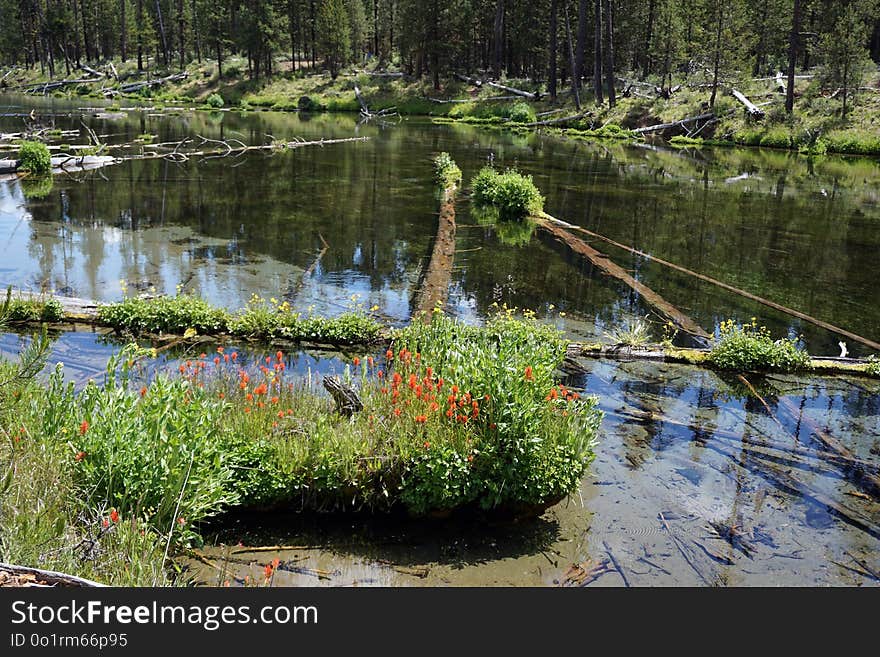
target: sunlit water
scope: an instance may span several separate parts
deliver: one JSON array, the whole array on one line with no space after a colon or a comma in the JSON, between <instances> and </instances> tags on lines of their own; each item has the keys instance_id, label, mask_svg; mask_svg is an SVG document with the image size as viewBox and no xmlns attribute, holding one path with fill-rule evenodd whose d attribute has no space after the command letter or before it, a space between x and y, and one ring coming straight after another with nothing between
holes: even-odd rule
<instances>
[{"instance_id":1,"label":"sunlit water","mask_svg":"<svg viewBox=\"0 0 880 657\"><path fill-rule=\"evenodd\" d=\"M0 182L0 284L108 301L133 291L175 292L178 284L229 308L242 307L253 293L287 299L297 310L336 314L360 303L391 323L408 322L436 229L437 200L431 185L431 156L446 149L470 178L488 159L533 174L553 215L877 340L880 319L874 280L880 243L879 167L875 160L807 159L779 152L727 150L696 152L605 144L573 144L542 136L522 137L413 119L386 126L357 126L353 117L230 112L163 114L137 110L108 121L70 104L29 100L61 127L77 127L81 119L116 143L150 132L161 142L196 134L262 143L268 133L278 139L369 136L369 142L304 148L292 152L189 162L129 162L84 174L55 176L51 188L24 180ZM735 384L705 370L683 366L596 360L583 362L587 373L568 382L599 396L606 414L594 463L578 492L537 520L517 523L404 522L397 519L284 516L235 517L208 538L208 562L186 563L195 580L208 584L260 580L265 562L282 559L273 584L342 585L551 585L570 581L576 570L615 561L630 585L876 585L880 507L856 476L828 459L811 432L827 432L877 471L880 434L880 386L868 379L770 377L753 380L773 414ZM659 321L637 295L536 233L517 245L471 218L465 192L457 203L458 227L448 311L469 321L484 320L496 302L534 309L574 337L597 337L637 317ZM777 334L802 334L812 353L836 354L840 337L601 243L593 244L711 332L722 319L758 317ZM67 377L79 383L99 378L118 343L89 331L64 333L54 342L51 362L64 361ZM301 376L342 371L346 357L324 351L292 354L288 366ZM7 333L0 340L0 355L12 357L23 339ZM625 584L619 571L609 568L594 581L596 586ZM171 351L162 354L158 368L194 355ZM0 117L0 132L20 129L21 117ZM281 551L247 552L254 545L297 546ZM851 353L866 352L848 341Z\"/></svg>"}]
</instances>

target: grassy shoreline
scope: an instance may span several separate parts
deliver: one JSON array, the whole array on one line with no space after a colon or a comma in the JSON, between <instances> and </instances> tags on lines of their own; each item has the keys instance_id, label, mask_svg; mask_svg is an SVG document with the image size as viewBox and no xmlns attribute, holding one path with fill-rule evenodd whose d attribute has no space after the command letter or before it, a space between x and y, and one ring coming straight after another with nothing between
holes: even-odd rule
<instances>
[{"instance_id":1,"label":"grassy shoreline","mask_svg":"<svg viewBox=\"0 0 880 657\"><path fill-rule=\"evenodd\" d=\"M140 104L197 103L196 109L215 111L220 107L284 111L357 112L361 109L353 90L356 83L373 111L394 108L401 114L521 131L537 131L573 139L643 139L630 131L634 128L678 120L707 112L708 90L684 87L667 99L632 95L620 98L615 109L595 105L587 88L582 92L585 117L564 126L529 126L539 120L578 114L569 94L560 95L558 101L492 100L499 95L484 85L481 90L454 79L445 80L443 89L437 90L426 80L378 77L348 69L333 81L328 74L301 71L281 73L259 80L247 80L242 77L242 62L228 61L221 79L212 63L188 65L188 79L137 95L122 96L118 99ZM880 73L871 77L851 113L844 119L838 116L838 101L825 95L808 80L798 80L794 115L790 117L782 110L782 95L773 92L773 82L746 79L734 84L752 100L764 100L766 116L758 121L747 118L736 100L722 92L714 110L719 121L693 137L666 130L665 137L680 137L671 144L678 147L739 146L785 149L815 156L829 153L880 156ZM55 93L60 97L101 98L90 85L79 85ZM42 81L36 71L22 71L11 77L15 85ZM116 63L121 77L137 74L132 63ZM530 90L541 89L528 80L514 80L509 83Z\"/></svg>"}]
</instances>

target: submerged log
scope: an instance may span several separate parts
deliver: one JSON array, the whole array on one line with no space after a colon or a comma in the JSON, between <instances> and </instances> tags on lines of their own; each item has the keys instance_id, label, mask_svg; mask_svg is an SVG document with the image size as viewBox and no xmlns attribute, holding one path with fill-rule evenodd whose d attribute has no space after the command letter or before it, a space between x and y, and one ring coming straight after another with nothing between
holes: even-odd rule
<instances>
[{"instance_id":1,"label":"submerged log","mask_svg":"<svg viewBox=\"0 0 880 657\"><path fill-rule=\"evenodd\" d=\"M423 321L430 322L435 308L444 306L447 300L455 251L456 224L455 219L455 187L444 190L440 206L438 226L430 259L415 299L413 317L421 317Z\"/></svg>"},{"instance_id":2,"label":"submerged log","mask_svg":"<svg viewBox=\"0 0 880 657\"><path fill-rule=\"evenodd\" d=\"M556 222L549 221L542 217L538 219L537 226L548 233L558 242L580 255L586 258L602 272L622 282L638 294L649 305L658 311L682 330L694 336L704 342L708 342L712 336L698 325L689 317L680 311L658 294L639 281L634 278L624 269L612 261L604 254L595 249L584 241L565 230Z\"/></svg>"},{"instance_id":3,"label":"submerged log","mask_svg":"<svg viewBox=\"0 0 880 657\"><path fill-rule=\"evenodd\" d=\"M731 94L744 105L750 116L757 119L763 118L765 116L765 112L749 100L746 96L736 89L731 89Z\"/></svg>"},{"instance_id":4,"label":"submerged log","mask_svg":"<svg viewBox=\"0 0 880 657\"><path fill-rule=\"evenodd\" d=\"M776 310L811 323L831 332L839 334L876 350L880 351L880 342L858 335L829 323L748 292L718 280L657 257L640 250L636 249L584 228L570 224L543 212L542 218L547 221L558 225L566 229L583 233L629 252L703 281L712 284Z\"/></svg>"}]
</instances>

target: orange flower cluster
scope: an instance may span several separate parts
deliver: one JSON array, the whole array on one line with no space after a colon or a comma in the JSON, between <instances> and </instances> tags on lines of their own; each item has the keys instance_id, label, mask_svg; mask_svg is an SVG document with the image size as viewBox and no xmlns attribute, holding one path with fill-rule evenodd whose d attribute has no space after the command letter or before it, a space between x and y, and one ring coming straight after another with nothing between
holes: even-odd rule
<instances>
[{"instance_id":1,"label":"orange flower cluster","mask_svg":"<svg viewBox=\"0 0 880 657\"><path fill-rule=\"evenodd\" d=\"M571 391L566 388L566 386L560 384L557 386L552 388L545 398L548 401L554 401L558 399L561 399L565 401L570 402L578 400L581 396L575 391Z\"/></svg>"}]
</instances>

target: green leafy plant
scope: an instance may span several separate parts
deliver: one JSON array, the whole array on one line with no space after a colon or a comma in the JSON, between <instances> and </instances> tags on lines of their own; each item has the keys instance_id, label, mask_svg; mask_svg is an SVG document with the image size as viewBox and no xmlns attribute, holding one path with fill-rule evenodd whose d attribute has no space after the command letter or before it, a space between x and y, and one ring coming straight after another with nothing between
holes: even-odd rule
<instances>
[{"instance_id":1,"label":"green leafy plant","mask_svg":"<svg viewBox=\"0 0 880 657\"><path fill-rule=\"evenodd\" d=\"M868 357L866 366L865 371L872 376L880 377L880 358L874 355Z\"/></svg>"},{"instance_id":2,"label":"green leafy plant","mask_svg":"<svg viewBox=\"0 0 880 657\"><path fill-rule=\"evenodd\" d=\"M614 345L630 347L639 347L649 343L651 338L650 328L647 322L641 319L629 321L623 326L617 327L605 333L606 338Z\"/></svg>"},{"instance_id":3,"label":"green leafy plant","mask_svg":"<svg viewBox=\"0 0 880 657\"><path fill-rule=\"evenodd\" d=\"M543 210L544 199L535 185L530 175L525 176L514 170L508 170L500 174L492 167L484 167L472 180L471 185L474 204L478 206L497 208L499 221L520 221L528 216L540 214Z\"/></svg>"},{"instance_id":4,"label":"green leafy plant","mask_svg":"<svg viewBox=\"0 0 880 657\"><path fill-rule=\"evenodd\" d=\"M43 142L27 141L22 141L20 145L18 158L19 162L18 169L37 174L42 174L51 173L51 157L47 146Z\"/></svg>"},{"instance_id":5,"label":"green leafy plant","mask_svg":"<svg viewBox=\"0 0 880 657\"><path fill-rule=\"evenodd\" d=\"M217 93L213 93L208 96L205 102L209 107L217 109L222 108L224 104L223 98Z\"/></svg>"},{"instance_id":6,"label":"green leafy plant","mask_svg":"<svg viewBox=\"0 0 880 657\"><path fill-rule=\"evenodd\" d=\"M135 333L182 333L189 329L194 329L200 333L212 334L221 332L226 329L229 318L228 312L223 309L214 307L204 300L189 294L180 294L173 296L165 296L154 298L127 297L120 302L99 306L97 315L100 321L119 330L126 330Z\"/></svg>"},{"instance_id":7,"label":"green leafy plant","mask_svg":"<svg viewBox=\"0 0 880 657\"><path fill-rule=\"evenodd\" d=\"M731 320L723 321L720 326L720 336L711 350L709 356L709 361L718 369L747 371L752 370L769 370L790 371L809 368L810 364L810 356L805 350L798 348L798 339L786 338L775 340L764 326L759 327L754 319L749 323L740 325Z\"/></svg>"},{"instance_id":8,"label":"green leafy plant","mask_svg":"<svg viewBox=\"0 0 880 657\"><path fill-rule=\"evenodd\" d=\"M444 189L449 189L460 185L462 178L462 173L455 162L447 152L441 152L433 159L434 169L434 179L436 184Z\"/></svg>"},{"instance_id":9,"label":"green leafy plant","mask_svg":"<svg viewBox=\"0 0 880 657\"><path fill-rule=\"evenodd\" d=\"M531 123L537 121L534 109L527 102L517 102L512 105L507 112L507 118L509 118L511 122L520 123Z\"/></svg>"}]
</instances>

